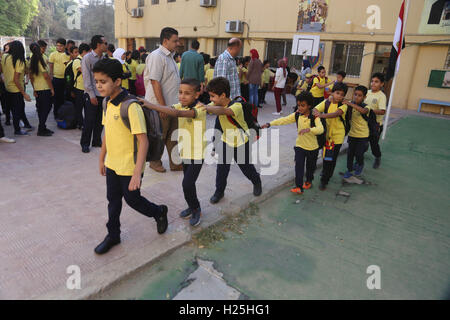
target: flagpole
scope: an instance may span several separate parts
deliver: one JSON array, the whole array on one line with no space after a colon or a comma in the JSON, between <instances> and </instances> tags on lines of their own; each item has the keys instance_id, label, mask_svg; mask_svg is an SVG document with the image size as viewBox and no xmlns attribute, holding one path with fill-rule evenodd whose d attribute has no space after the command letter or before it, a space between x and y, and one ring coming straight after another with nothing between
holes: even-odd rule
<instances>
[{"instance_id":1,"label":"flagpole","mask_svg":"<svg viewBox=\"0 0 450 320\"><path fill-rule=\"evenodd\" d=\"M403 53L403 49L402 49L398 58L396 66L393 80L390 93L388 105L385 119L384 120L383 130L382 135L382 140L384 140L386 135L392 104L393 99L393 95L395 90L396 83L398 71L400 67L400 63L402 54ZM399 44L399 48L402 48L406 33L406 30L408 14L410 5L410 0L405 0L407 4L406 7L403 26L403 33L402 38Z\"/></svg>"}]
</instances>

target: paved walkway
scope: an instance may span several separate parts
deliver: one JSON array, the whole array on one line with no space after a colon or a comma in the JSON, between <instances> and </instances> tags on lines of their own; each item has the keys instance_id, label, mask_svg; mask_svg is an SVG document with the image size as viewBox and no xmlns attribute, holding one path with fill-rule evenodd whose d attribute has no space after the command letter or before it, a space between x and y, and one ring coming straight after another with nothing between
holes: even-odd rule
<instances>
[{"instance_id":1,"label":"paved walkway","mask_svg":"<svg viewBox=\"0 0 450 320\"><path fill-rule=\"evenodd\" d=\"M97 173L99 149L93 148L90 154L81 153L79 142L81 132L77 130L66 131L57 129L50 114L49 127L55 131L54 137L37 137L34 131L31 136L18 138L16 144L0 144L0 211L2 220L0 230L0 299L31 299L35 298L62 299L86 298L158 257L169 252L190 240L193 231L187 221L178 218L178 213L186 207L181 188L182 172L157 173L147 168L141 193L155 203L169 205L169 228L165 235L157 235L155 221L139 215L124 204L121 218L122 230L122 243L103 256L96 256L93 249L106 235L107 207L105 179ZM215 178L215 165L204 165L197 184L198 192L203 211L203 221L199 229L215 223L227 214L238 212L247 207L250 201L262 201L293 179L293 147L295 140L295 125L281 127L279 148L280 152L278 174L262 177L264 194L257 199L252 194L252 184L246 181L237 166L233 166L229 176L229 182L225 197L218 205L213 206L208 203L214 190ZM80 266L82 290L67 290L66 283L68 277L67 268L72 265ZM268 93L268 102L260 116L261 124L274 118L271 113L275 110L272 94ZM33 103L27 103L27 113L33 126L37 126L37 119ZM6 136L12 136L12 127L6 127ZM290 96L287 105L295 105L294 98ZM168 161L166 153L163 159L164 165L168 169ZM213 127L213 117L208 120L208 126ZM286 114L291 111L291 107L285 107Z\"/></svg>"}]
</instances>

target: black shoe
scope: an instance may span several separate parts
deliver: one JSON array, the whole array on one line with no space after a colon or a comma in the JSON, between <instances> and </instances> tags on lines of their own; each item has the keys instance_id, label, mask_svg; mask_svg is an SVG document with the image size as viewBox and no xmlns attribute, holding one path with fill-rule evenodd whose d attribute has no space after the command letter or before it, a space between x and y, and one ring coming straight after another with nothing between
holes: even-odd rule
<instances>
[{"instance_id":1,"label":"black shoe","mask_svg":"<svg viewBox=\"0 0 450 320\"><path fill-rule=\"evenodd\" d=\"M320 182L319 189L319 190L323 191L326 190L326 184L324 182Z\"/></svg>"},{"instance_id":2,"label":"black shoe","mask_svg":"<svg viewBox=\"0 0 450 320\"><path fill-rule=\"evenodd\" d=\"M217 194L215 193L210 199L210 203L215 204L219 202L224 196L223 192L222 194Z\"/></svg>"},{"instance_id":3,"label":"black shoe","mask_svg":"<svg viewBox=\"0 0 450 320\"><path fill-rule=\"evenodd\" d=\"M373 166L374 169L378 169L381 163L381 157L377 157L379 158L375 158L375 160Z\"/></svg>"},{"instance_id":4,"label":"black shoe","mask_svg":"<svg viewBox=\"0 0 450 320\"><path fill-rule=\"evenodd\" d=\"M188 209L183 210L180 214L179 216L184 219L186 219L190 217L192 213L192 211L189 207Z\"/></svg>"},{"instance_id":5,"label":"black shoe","mask_svg":"<svg viewBox=\"0 0 450 320\"><path fill-rule=\"evenodd\" d=\"M162 234L166 232L168 225L167 214L168 210L167 206L163 205L161 205L160 208L162 212L160 217L157 220L156 218L157 226L157 232L160 234Z\"/></svg>"},{"instance_id":6,"label":"black shoe","mask_svg":"<svg viewBox=\"0 0 450 320\"><path fill-rule=\"evenodd\" d=\"M118 239L113 239L108 236L106 236L104 240L96 247L94 251L98 254L102 254L106 253L114 246L120 243L120 238Z\"/></svg>"},{"instance_id":7,"label":"black shoe","mask_svg":"<svg viewBox=\"0 0 450 320\"><path fill-rule=\"evenodd\" d=\"M100 144L92 144L92 147L97 147L101 148L102 144L101 146L101 142Z\"/></svg>"},{"instance_id":8,"label":"black shoe","mask_svg":"<svg viewBox=\"0 0 450 320\"><path fill-rule=\"evenodd\" d=\"M50 133L53 134L54 134L54 131L51 130L47 128L46 127L45 131Z\"/></svg>"},{"instance_id":9,"label":"black shoe","mask_svg":"<svg viewBox=\"0 0 450 320\"><path fill-rule=\"evenodd\" d=\"M90 151L89 147L87 146L82 146L82 152L85 153L89 153Z\"/></svg>"},{"instance_id":10,"label":"black shoe","mask_svg":"<svg viewBox=\"0 0 450 320\"><path fill-rule=\"evenodd\" d=\"M25 126L23 127L27 133L28 132L35 130L34 129L34 127L30 126Z\"/></svg>"},{"instance_id":11,"label":"black shoe","mask_svg":"<svg viewBox=\"0 0 450 320\"><path fill-rule=\"evenodd\" d=\"M190 225L194 227L200 225L201 209L199 208L195 210L192 210L192 216L190 220Z\"/></svg>"},{"instance_id":12,"label":"black shoe","mask_svg":"<svg viewBox=\"0 0 450 320\"><path fill-rule=\"evenodd\" d=\"M37 136L45 136L47 137L52 136L52 133L51 133L47 131L38 131L37 134Z\"/></svg>"},{"instance_id":13,"label":"black shoe","mask_svg":"<svg viewBox=\"0 0 450 320\"><path fill-rule=\"evenodd\" d=\"M261 182L257 184L254 184L253 191L254 196L260 196L262 193L262 186Z\"/></svg>"}]
</instances>

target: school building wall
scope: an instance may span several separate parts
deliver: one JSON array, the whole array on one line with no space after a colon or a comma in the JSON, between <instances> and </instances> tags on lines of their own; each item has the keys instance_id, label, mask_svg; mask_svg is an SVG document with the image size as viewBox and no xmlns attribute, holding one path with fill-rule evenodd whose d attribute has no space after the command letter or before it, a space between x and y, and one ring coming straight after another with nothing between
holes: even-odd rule
<instances>
[{"instance_id":1,"label":"school building wall","mask_svg":"<svg viewBox=\"0 0 450 320\"><path fill-rule=\"evenodd\" d=\"M250 48L258 49L261 59L265 58L268 40L291 40L296 34L299 0L279 0L275 1L255 0L217 0L217 7L205 8L200 6L200 0L177 0L173 2L159 0L159 4L153 5L151 0L145 0L144 18L133 18L127 13L126 2L129 10L137 7L138 0L115 0L115 34L119 41L119 46L126 49L134 43L129 39L134 39L136 47L145 46L147 38L158 39L162 27L171 26L178 30L180 37L188 39L197 38L200 43L200 50L213 56L216 39L228 39L232 37L238 37L244 40L243 55L249 55ZM324 46L323 65L330 71L332 64L332 55L333 43L339 41L364 43L364 51L359 77L347 77L346 82L357 84L369 85L375 58L374 54L378 44L391 45L393 39L399 11L402 0L381 0L377 1L367 0L320 0L328 3L327 17L325 23L325 32L307 33L319 35ZM407 23L406 42L392 106L407 109L418 109L419 99L430 99L450 102L450 89L432 88L427 87L431 70L444 68L449 50L450 38L450 31L446 34L420 34L420 25L424 11L430 7L431 0L412 0ZM380 29L369 30L367 26L368 19L371 14L367 13L368 7L375 4L380 8ZM225 33L226 20L241 20L246 22L243 34ZM423 111L438 112L442 109L438 106L423 105ZM329 78L334 80L335 76L331 74ZM449 107L444 113L450 113Z\"/></svg>"}]
</instances>

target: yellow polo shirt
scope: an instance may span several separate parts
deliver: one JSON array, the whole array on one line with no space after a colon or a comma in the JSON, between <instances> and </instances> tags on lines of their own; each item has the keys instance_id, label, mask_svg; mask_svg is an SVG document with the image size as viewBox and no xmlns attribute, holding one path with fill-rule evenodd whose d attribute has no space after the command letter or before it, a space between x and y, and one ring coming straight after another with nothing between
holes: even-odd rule
<instances>
[{"instance_id":1,"label":"yellow polo shirt","mask_svg":"<svg viewBox=\"0 0 450 320\"><path fill-rule=\"evenodd\" d=\"M196 116L194 118L178 117L178 146L181 159L194 160L204 160L204 153L207 142L205 138L206 124L206 111L201 109L203 106L200 104L194 107ZM173 105L172 107L178 110L191 110L187 107L183 107L180 102L179 104Z\"/></svg>"},{"instance_id":2,"label":"yellow polo shirt","mask_svg":"<svg viewBox=\"0 0 450 320\"><path fill-rule=\"evenodd\" d=\"M386 96L381 90L377 92L373 93L370 89L367 94L366 98L364 102L368 105L371 110L386 110ZM376 115L377 118L377 122L381 125L383 125L384 117L384 115Z\"/></svg>"},{"instance_id":3,"label":"yellow polo shirt","mask_svg":"<svg viewBox=\"0 0 450 320\"><path fill-rule=\"evenodd\" d=\"M337 144L341 144L344 142L345 134L345 128L343 123L339 117L335 117L337 118L326 119L327 131L326 135L327 137L327 141L331 141ZM341 117L345 120L347 109L347 105L344 104L341 106L339 108L337 103L331 103L327 113L332 113L337 112L338 108L344 112L344 113ZM319 112L323 113L325 110L325 100L315 107Z\"/></svg>"},{"instance_id":4,"label":"yellow polo shirt","mask_svg":"<svg viewBox=\"0 0 450 320\"><path fill-rule=\"evenodd\" d=\"M65 68L67 63L70 61L70 56L65 53L66 52L61 52L55 51L50 54L49 59L49 63L53 63L53 77L55 78L64 79Z\"/></svg>"},{"instance_id":5,"label":"yellow polo shirt","mask_svg":"<svg viewBox=\"0 0 450 320\"><path fill-rule=\"evenodd\" d=\"M144 64L139 64L136 68L136 74L139 75L143 75L143 73L145 69L146 65Z\"/></svg>"},{"instance_id":6,"label":"yellow polo shirt","mask_svg":"<svg viewBox=\"0 0 450 320\"><path fill-rule=\"evenodd\" d=\"M34 91L37 91L50 90L50 88L45 78L44 77L44 73L49 73L48 66L48 64L45 69L39 61L38 65L39 67L39 71L38 75L34 74L32 74L34 80L33 83Z\"/></svg>"},{"instance_id":7,"label":"yellow polo shirt","mask_svg":"<svg viewBox=\"0 0 450 320\"><path fill-rule=\"evenodd\" d=\"M120 111L121 103L116 105L109 101L107 105L106 115L104 112L102 122L105 128L106 150L107 154L106 155L105 166L110 169L115 171L117 175L126 176L132 176L135 168L135 161L134 157L135 147L134 135L146 133L146 124L142 108L138 103L132 103L129 107L128 114L130 125L130 130L125 126L120 116Z\"/></svg>"},{"instance_id":8,"label":"yellow polo shirt","mask_svg":"<svg viewBox=\"0 0 450 320\"><path fill-rule=\"evenodd\" d=\"M317 84L324 85L326 84L326 80L325 78L315 77L313 81L313 85L310 91L313 96L313 97L317 98L324 97L324 88L321 89L315 85Z\"/></svg>"},{"instance_id":9,"label":"yellow polo shirt","mask_svg":"<svg viewBox=\"0 0 450 320\"><path fill-rule=\"evenodd\" d=\"M243 108L241 103L235 103L232 105L227 107L233 111L234 115L232 118L235 121L245 130L245 133L241 130L232 124L228 119L226 115L219 115L219 121L223 131L222 135L221 140L231 147L238 147L248 142L248 137L249 133L247 124L244 119Z\"/></svg>"},{"instance_id":10,"label":"yellow polo shirt","mask_svg":"<svg viewBox=\"0 0 450 320\"><path fill-rule=\"evenodd\" d=\"M269 84L270 80L271 72L269 69L264 69L263 73L262 74L262 83L265 84Z\"/></svg>"},{"instance_id":11,"label":"yellow polo shirt","mask_svg":"<svg viewBox=\"0 0 450 320\"><path fill-rule=\"evenodd\" d=\"M122 79L122 87L128 90L129 90L129 78L125 79ZM129 71L129 70L126 65L125 62L122 66L123 70L124 73L128 73Z\"/></svg>"},{"instance_id":12,"label":"yellow polo shirt","mask_svg":"<svg viewBox=\"0 0 450 320\"><path fill-rule=\"evenodd\" d=\"M297 122L298 126L297 131L298 133L296 141L296 146L309 151L315 150L319 148L316 136L322 134L324 130L321 120L317 116L314 120L315 126L311 128L311 120L306 116L300 115ZM272 126L277 126L290 124L295 122L295 112L287 116L275 120L269 123ZM300 131L304 129L310 129L310 132L300 135Z\"/></svg>"},{"instance_id":13,"label":"yellow polo shirt","mask_svg":"<svg viewBox=\"0 0 450 320\"><path fill-rule=\"evenodd\" d=\"M13 60L12 56L8 54L3 56L2 63L2 70L3 70L5 86L7 91L11 93L16 93L21 92L14 82L14 76L15 72L20 73L19 80L20 84L24 84L25 63L17 59L15 66L13 66Z\"/></svg>"},{"instance_id":14,"label":"yellow polo shirt","mask_svg":"<svg viewBox=\"0 0 450 320\"><path fill-rule=\"evenodd\" d=\"M80 71L80 75L77 78L78 70L81 66L81 61L82 57L80 56L78 56L79 59L75 59L72 64L74 79L76 78L77 79L75 83L74 86L76 89L84 91L83 75Z\"/></svg>"},{"instance_id":15,"label":"yellow polo shirt","mask_svg":"<svg viewBox=\"0 0 450 320\"><path fill-rule=\"evenodd\" d=\"M129 64L128 65L129 69L131 72L131 77L128 79L132 80L136 80L136 69L139 64L137 60L132 59L131 63Z\"/></svg>"},{"instance_id":16,"label":"yellow polo shirt","mask_svg":"<svg viewBox=\"0 0 450 320\"><path fill-rule=\"evenodd\" d=\"M210 68L206 71L205 78L206 79L208 83L213 79L214 75L214 68Z\"/></svg>"},{"instance_id":17,"label":"yellow polo shirt","mask_svg":"<svg viewBox=\"0 0 450 320\"><path fill-rule=\"evenodd\" d=\"M365 120L360 112L353 108L352 109L351 128L349 132L349 136L351 137L358 138L368 138L369 136L369 131L368 122ZM366 108L370 109L370 108L366 106Z\"/></svg>"}]
</instances>

